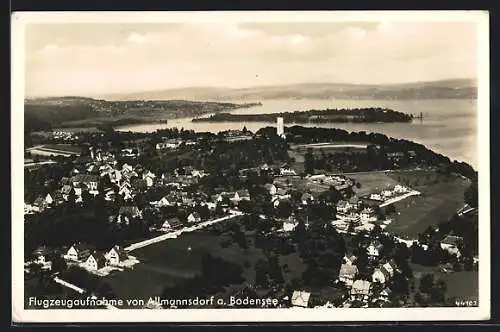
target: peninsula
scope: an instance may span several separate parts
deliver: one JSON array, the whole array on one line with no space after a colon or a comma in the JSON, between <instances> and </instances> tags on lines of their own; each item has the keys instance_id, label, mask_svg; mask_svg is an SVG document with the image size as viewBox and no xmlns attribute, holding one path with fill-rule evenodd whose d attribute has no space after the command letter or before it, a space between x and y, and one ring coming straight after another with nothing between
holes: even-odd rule
<instances>
[{"instance_id":1,"label":"peninsula","mask_svg":"<svg viewBox=\"0 0 500 332\"><path fill-rule=\"evenodd\" d=\"M198 116L209 113L214 113L261 105L260 103L241 103L205 102L181 100L146 100L112 101L82 97L69 97L36 98L26 99L24 105L25 131L48 130L52 128L69 128L73 127L84 128L106 126L114 126L144 123L164 123L169 119Z\"/></svg>"},{"instance_id":2,"label":"peninsula","mask_svg":"<svg viewBox=\"0 0 500 332\"><path fill-rule=\"evenodd\" d=\"M274 122L277 117L282 117L286 122L293 123L341 123L352 122L363 123L386 122L411 122L414 116L385 108L356 108L354 109L337 109L315 110L274 113L258 114L240 114L220 113L214 114L208 117L193 118L192 122Z\"/></svg>"}]
</instances>

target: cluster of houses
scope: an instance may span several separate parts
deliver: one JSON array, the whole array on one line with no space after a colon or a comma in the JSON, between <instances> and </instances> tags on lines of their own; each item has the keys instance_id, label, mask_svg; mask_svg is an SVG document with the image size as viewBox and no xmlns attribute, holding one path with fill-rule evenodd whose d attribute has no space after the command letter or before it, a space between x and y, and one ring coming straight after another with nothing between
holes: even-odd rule
<instances>
[{"instance_id":1,"label":"cluster of houses","mask_svg":"<svg viewBox=\"0 0 500 332\"><path fill-rule=\"evenodd\" d=\"M396 184L394 188L392 190L386 189L383 190L379 193L371 193L369 197L370 200L378 201L379 202L383 202L395 197L397 197L408 193L412 190L404 186L397 184Z\"/></svg>"},{"instance_id":2,"label":"cluster of houses","mask_svg":"<svg viewBox=\"0 0 500 332\"><path fill-rule=\"evenodd\" d=\"M76 264L84 268L90 272L96 272L105 268L120 268L130 266L136 263L135 257L130 256L121 246L116 245L107 251L105 252L99 251L92 247L83 243L72 244L63 257L68 263Z\"/></svg>"},{"instance_id":3,"label":"cluster of houses","mask_svg":"<svg viewBox=\"0 0 500 332\"><path fill-rule=\"evenodd\" d=\"M78 138L78 136L71 132L67 131L53 131L52 134L52 138L54 139L61 140L67 142L76 141Z\"/></svg>"},{"instance_id":4,"label":"cluster of houses","mask_svg":"<svg viewBox=\"0 0 500 332\"><path fill-rule=\"evenodd\" d=\"M393 260L388 260L380 259L380 253L382 246L379 241L374 240L366 243L364 247L370 260L376 267L370 277L361 277L359 271L357 263L357 257L353 255L348 257L344 257L337 279L335 283L339 285L342 284L344 292L340 295L342 300L341 307L350 307L356 305L361 307L376 306L381 306L385 303L390 302L390 297L392 293L390 285L395 275L401 271ZM301 307L306 308L311 307L310 299L312 297L310 292L303 290L297 290L292 293L291 303L292 307ZM323 307L336 307L329 302Z\"/></svg>"},{"instance_id":5,"label":"cluster of houses","mask_svg":"<svg viewBox=\"0 0 500 332\"><path fill-rule=\"evenodd\" d=\"M69 265L77 265L88 270L86 271L97 273L104 270L120 269L125 267L129 267L139 262L134 257L129 255L127 251L120 246L116 245L104 252L96 250L94 247L83 243L76 243L69 247L62 256ZM54 251L45 246L41 246L32 252L33 260L30 262L41 266L42 269L51 270L52 266L51 258L50 257L54 255Z\"/></svg>"},{"instance_id":6,"label":"cluster of houses","mask_svg":"<svg viewBox=\"0 0 500 332\"><path fill-rule=\"evenodd\" d=\"M187 146L194 146L198 143L192 140L173 139L175 138L168 139L170 138L163 137L161 142L157 143L155 147L157 151L162 151L175 150L182 146L182 145Z\"/></svg>"},{"instance_id":7,"label":"cluster of houses","mask_svg":"<svg viewBox=\"0 0 500 332\"><path fill-rule=\"evenodd\" d=\"M40 212L47 208L58 205L69 200L72 196L77 204L84 201L86 195L95 196L100 194L104 194L104 199L108 201L115 201L119 197L125 202L132 202L136 194L140 193L144 193L148 190L158 185L164 185L174 187L180 189L196 183L206 174L202 171L194 169L184 170L180 175L177 170L173 175L162 174L161 177L157 177L154 173L139 164L133 166L126 163L119 167L115 158L111 153L104 153L91 150L91 156L89 162L82 164L82 166L73 168L68 176L62 178L59 183L59 188L53 192L38 197L31 203L26 203L24 208L25 214L30 214ZM106 184L104 188L99 188L99 184L104 177L109 178L109 183ZM135 153L135 151L128 151L125 153ZM99 190L105 191L100 193Z\"/></svg>"},{"instance_id":8,"label":"cluster of houses","mask_svg":"<svg viewBox=\"0 0 500 332\"><path fill-rule=\"evenodd\" d=\"M342 192L343 191L353 186L353 181L345 176L332 175L322 174L314 175L306 177L309 182L323 185L327 185L328 187L333 186L338 190Z\"/></svg>"},{"instance_id":9,"label":"cluster of houses","mask_svg":"<svg viewBox=\"0 0 500 332\"><path fill-rule=\"evenodd\" d=\"M336 205L336 219L331 223L339 232L358 232L363 230L370 231L375 227L378 217L374 208L365 204L358 198L354 197L349 200L340 200ZM385 224L381 224L380 227L384 228Z\"/></svg>"},{"instance_id":10,"label":"cluster of houses","mask_svg":"<svg viewBox=\"0 0 500 332\"><path fill-rule=\"evenodd\" d=\"M224 141L229 142L244 141L253 139L254 135L250 132L241 130L229 130L222 133L224 138Z\"/></svg>"}]
</instances>

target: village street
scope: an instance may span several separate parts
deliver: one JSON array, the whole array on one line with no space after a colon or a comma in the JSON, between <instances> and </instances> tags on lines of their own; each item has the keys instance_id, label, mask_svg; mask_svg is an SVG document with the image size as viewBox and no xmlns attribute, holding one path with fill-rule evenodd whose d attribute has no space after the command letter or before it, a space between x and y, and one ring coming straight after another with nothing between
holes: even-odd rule
<instances>
[{"instance_id":1,"label":"village street","mask_svg":"<svg viewBox=\"0 0 500 332\"><path fill-rule=\"evenodd\" d=\"M212 225L220 222L234 218L234 217L243 215L242 211L231 210L230 215L216 219L205 221L193 226L187 227L158 236L150 239L135 243L125 248L125 250L129 252L152 244L164 241L168 239L174 239L183 233L195 231Z\"/></svg>"}]
</instances>

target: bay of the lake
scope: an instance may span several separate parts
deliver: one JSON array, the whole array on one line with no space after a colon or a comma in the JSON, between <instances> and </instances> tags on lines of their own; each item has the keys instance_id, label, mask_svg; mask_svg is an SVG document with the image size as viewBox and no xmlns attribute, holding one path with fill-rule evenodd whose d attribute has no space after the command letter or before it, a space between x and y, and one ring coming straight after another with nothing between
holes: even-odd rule
<instances>
[{"instance_id":1,"label":"bay of the lake","mask_svg":"<svg viewBox=\"0 0 500 332\"><path fill-rule=\"evenodd\" d=\"M307 99L297 100L285 99L283 100L264 100L260 106L238 109L230 112L234 114L251 114L302 111L315 109L344 108L383 107L418 116L422 113L424 120L416 119L411 123L372 123L368 124L358 123L299 124L303 126L339 128L349 131L360 131L381 133L394 138L411 140L423 144L427 147L454 160L465 161L477 169L478 138L477 140L477 105L476 100L450 99L442 100L315 100ZM122 131L153 132L158 129L173 128L192 130L199 132L216 132L233 129L241 129L245 126L250 130L254 132L265 126L275 126L275 123L261 122L221 122L215 123L201 122L193 123L191 118L180 118L170 120L165 124L140 124L123 126L117 129ZM240 103L245 101L230 101ZM285 126L294 124L286 123Z\"/></svg>"}]
</instances>

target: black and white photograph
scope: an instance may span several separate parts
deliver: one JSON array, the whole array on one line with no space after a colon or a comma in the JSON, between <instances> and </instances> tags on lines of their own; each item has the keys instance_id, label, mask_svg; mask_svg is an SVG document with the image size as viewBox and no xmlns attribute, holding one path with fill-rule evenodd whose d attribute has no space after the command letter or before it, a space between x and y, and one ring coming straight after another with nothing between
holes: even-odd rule
<instances>
[{"instance_id":1,"label":"black and white photograph","mask_svg":"<svg viewBox=\"0 0 500 332\"><path fill-rule=\"evenodd\" d=\"M12 236L13 320L19 322L225 322L480 320L490 318L489 42L488 11L235 12L20 12L12 14Z\"/></svg>"}]
</instances>

